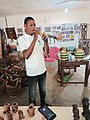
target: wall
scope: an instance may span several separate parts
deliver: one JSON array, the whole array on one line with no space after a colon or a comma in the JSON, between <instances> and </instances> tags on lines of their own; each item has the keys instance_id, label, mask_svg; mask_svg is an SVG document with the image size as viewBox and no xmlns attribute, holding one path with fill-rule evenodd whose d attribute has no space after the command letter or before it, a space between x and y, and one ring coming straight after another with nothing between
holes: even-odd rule
<instances>
[{"instance_id":1,"label":"wall","mask_svg":"<svg viewBox=\"0 0 90 120\"><path fill-rule=\"evenodd\" d=\"M72 10L74 11L70 11L67 13L58 11L46 12L44 16L44 14L40 12L41 13L34 13L30 14L32 13L23 14L19 14L15 15L16 14L9 16L5 16L7 17L8 27L14 26L18 27L22 27L23 25L23 21L26 16L32 16L36 19L37 25L38 26L40 26L50 24L55 24L70 23L84 23L82 22L86 23L90 23L90 15L88 10L78 10L80 11L76 10ZM0 17L0 27L1 25L4 26L5 24L5 22L4 17Z\"/></svg>"},{"instance_id":2,"label":"wall","mask_svg":"<svg viewBox=\"0 0 90 120\"><path fill-rule=\"evenodd\" d=\"M5 28L6 27L5 18L6 17L0 17L0 28Z\"/></svg>"},{"instance_id":3,"label":"wall","mask_svg":"<svg viewBox=\"0 0 90 120\"><path fill-rule=\"evenodd\" d=\"M23 21L26 16L31 16L35 18L36 20L37 26L43 26L55 24L70 23L88 23L89 25L90 21L90 15L88 10L72 10L74 11L69 11L68 13L57 11L48 12L44 13L44 14L40 12L41 13L31 13L33 14L29 13L25 14L20 14L8 16L6 16L8 25L8 27L13 27L20 28L22 27L23 29ZM0 17L0 26L3 28L7 27L6 26L4 18ZM74 43L71 43L70 41L70 44L76 44L78 47L78 42ZM88 36L90 37L90 35L88 32ZM63 43L66 44L67 46L67 43ZM68 44L69 45L69 41Z\"/></svg>"}]
</instances>

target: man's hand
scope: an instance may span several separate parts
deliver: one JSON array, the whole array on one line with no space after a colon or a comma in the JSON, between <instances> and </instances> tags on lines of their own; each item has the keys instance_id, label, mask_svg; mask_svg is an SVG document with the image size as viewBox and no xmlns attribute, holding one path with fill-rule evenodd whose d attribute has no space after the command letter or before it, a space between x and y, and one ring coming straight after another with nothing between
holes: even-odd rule
<instances>
[{"instance_id":1,"label":"man's hand","mask_svg":"<svg viewBox=\"0 0 90 120\"><path fill-rule=\"evenodd\" d=\"M38 38L38 31L35 31L34 34L34 40L36 41Z\"/></svg>"},{"instance_id":2,"label":"man's hand","mask_svg":"<svg viewBox=\"0 0 90 120\"><path fill-rule=\"evenodd\" d=\"M48 37L43 31L42 36L43 41L46 37Z\"/></svg>"},{"instance_id":3,"label":"man's hand","mask_svg":"<svg viewBox=\"0 0 90 120\"><path fill-rule=\"evenodd\" d=\"M57 38L56 36L57 40L61 40L62 39L62 35L60 34L58 34Z\"/></svg>"}]
</instances>

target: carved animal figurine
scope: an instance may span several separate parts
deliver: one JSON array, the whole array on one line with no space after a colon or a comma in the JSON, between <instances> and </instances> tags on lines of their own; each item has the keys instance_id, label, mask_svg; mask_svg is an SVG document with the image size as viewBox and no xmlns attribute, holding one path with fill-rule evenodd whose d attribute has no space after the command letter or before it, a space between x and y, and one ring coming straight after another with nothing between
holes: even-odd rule
<instances>
[{"instance_id":1,"label":"carved animal figurine","mask_svg":"<svg viewBox=\"0 0 90 120\"><path fill-rule=\"evenodd\" d=\"M21 120L25 118L23 114L23 111L21 110L18 111L19 119L20 120Z\"/></svg>"},{"instance_id":2,"label":"carved animal figurine","mask_svg":"<svg viewBox=\"0 0 90 120\"><path fill-rule=\"evenodd\" d=\"M32 104L28 107L27 111L29 116L32 117L35 115L35 109L33 104Z\"/></svg>"}]
</instances>

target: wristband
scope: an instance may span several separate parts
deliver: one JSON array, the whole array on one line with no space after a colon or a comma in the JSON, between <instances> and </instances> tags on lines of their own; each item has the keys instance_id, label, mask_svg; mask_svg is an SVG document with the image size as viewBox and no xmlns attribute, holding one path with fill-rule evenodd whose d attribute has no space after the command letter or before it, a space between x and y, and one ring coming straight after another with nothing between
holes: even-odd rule
<instances>
[{"instance_id":1,"label":"wristband","mask_svg":"<svg viewBox=\"0 0 90 120\"><path fill-rule=\"evenodd\" d=\"M48 37L45 36L44 41L46 44L48 41Z\"/></svg>"}]
</instances>

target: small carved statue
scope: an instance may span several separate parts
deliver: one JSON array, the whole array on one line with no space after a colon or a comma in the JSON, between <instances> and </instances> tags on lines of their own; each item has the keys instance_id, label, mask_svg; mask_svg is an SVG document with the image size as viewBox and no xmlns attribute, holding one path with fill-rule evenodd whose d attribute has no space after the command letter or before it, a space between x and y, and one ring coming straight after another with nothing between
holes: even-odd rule
<instances>
[{"instance_id":1,"label":"small carved statue","mask_svg":"<svg viewBox=\"0 0 90 120\"><path fill-rule=\"evenodd\" d=\"M21 120L25 118L23 114L23 111L21 110L18 111L19 119L20 120Z\"/></svg>"},{"instance_id":2,"label":"small carved statue","mask_svg":"<svg viewBox=\"0 0 90 120\"><path fill-rule=\"evenodd\" d=\"M73 104L72 107L73 105L73 115L74 119L72 120L79 120L80 118L79 114L79 110L77 104Z\"/></svg>"},{"instance_id":3,"label":"small carved statue","mask_svg":"<svg viewBox=\"0 0 90 120\"><path fill-rule=\"evenodd\" d=\"M32 117L35 115L35 109L33 104L30 104L30 105L27 110L29 116Z\"/></svg>"},{"instance_id":4,"label":"small carved statue","mask_svg":"<svg viewBox=\"0 0 90 120\"><path fill-rule=\"evenodd\" d=\"M83 110L82 114L84 118L86 116L89 109L89 99L85 97L82 99Z\"/></svg>"},{"instance_id":5,"label":"small carved statue","mask_svg":"<svg viewBox=\"0 0 90 120\"><path fill-rule=\"evenodd\" d=\"M88 110L86 116L85 115L85 120L90 120L90 110Z\"/></svg>"}]
</instances>

